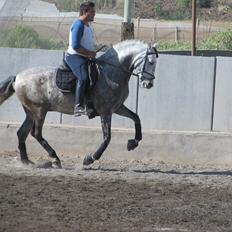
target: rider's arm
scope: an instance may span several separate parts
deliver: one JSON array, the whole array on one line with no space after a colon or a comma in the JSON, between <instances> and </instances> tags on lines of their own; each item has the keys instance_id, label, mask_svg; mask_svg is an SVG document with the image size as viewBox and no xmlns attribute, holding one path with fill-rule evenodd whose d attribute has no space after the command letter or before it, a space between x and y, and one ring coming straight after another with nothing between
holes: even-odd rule
<instances>
[{"instance_id":1,"label":"rider's arm","mask_svg":"<svg viewBox=\"0 0 232 232\"><path fill-rule=\"evenodd\" d=\"M81 46L81 39L83 35L84 29L84 24L81 20L77 20L73 25L71 29L72 37L72 48L79 53L79 54L89 58L94 58L96 56L96 52L90 51L86 49Z\"/></svg>"},{"instance_id":2,"label":"rider's arm","mask_svg":"<svg viewBox=\"0 0 232 232\"><path fill-rule=\"evenodd\" d=\"M96 54L96 52L92 51L90 51L82 47L80 47L80 48L75 50L81 55L85 56L89 58L95 58Z\"/></svg>"}]
</instances>

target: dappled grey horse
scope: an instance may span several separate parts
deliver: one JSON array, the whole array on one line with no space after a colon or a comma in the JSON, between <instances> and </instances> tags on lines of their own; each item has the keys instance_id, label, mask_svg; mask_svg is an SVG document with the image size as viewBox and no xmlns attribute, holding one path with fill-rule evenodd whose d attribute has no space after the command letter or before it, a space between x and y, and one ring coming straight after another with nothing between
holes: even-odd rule
<instances>
[{"instance_id":1,"label":"dappled grey horse","mask_svg":"<svg viewBox=\"0 0 232 232\"><path fill-rule=\"evenodd\" d=\"M139 142L142 138L141 126L139 116L130 110L123 104L129 93L129 88L128 84L131 76L137 76L139 79L140 86L148 89L152 87L153 83L157 59L158 55L155 47L149 47L145 42L133 40L129 40L117 44L110 48L96 60L99 68L99 80L89 92L89 97L92 101L93 107L101 119L103 135L103 141L98 148L93 154L87 154L84 159L83 164L88 165L99 159L109 144L111 139L111 121L113 113L132 119L135 124L135 138L128 140L127 149L132 150L137 147ZM26 147L26 140L30 132L48 153L51 160L51 166L61 168L61 162L55 151L42 136L42 129L46 115L48 111L54 111L72 115L74 107L74 93L65 93L61 91L56 87L54 79L56 75L56 67L45 66L28 69L20 73L16 76L11 76L0 84L0 105L15 92L23 107L27 117L17 132L18 140L18 145L21 161L25 164L29 164L33 163L28 158Z\"/></svg>"}]
</instances>

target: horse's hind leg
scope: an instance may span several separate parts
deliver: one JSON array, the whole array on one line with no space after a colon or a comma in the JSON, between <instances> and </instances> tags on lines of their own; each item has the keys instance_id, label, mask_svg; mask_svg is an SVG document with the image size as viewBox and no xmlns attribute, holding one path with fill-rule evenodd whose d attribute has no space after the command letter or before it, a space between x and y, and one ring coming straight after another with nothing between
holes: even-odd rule
<instances>
[{"instance_id":1,"label":"horse's hind leg","mask_svg":"<svg viewBox=\"0 0 232 232\"><path fill-rule=\"evenodd\" d=\"M27 152L26 150L26 146L25 142L31 129L33 125L34 121L30 113L24 108L24 110L26 114L26 118L21 126L17 132L18 140L18 147L20 154L20 158L22 162L22 163L27 164L33 164L28 158Z\"/></svg>"},{"instance_id":2,"label":"horse's hind leg","mask_svg":"<svg viewBox=\"0 0 232 232\"><path fill-rule=\"evenodd\" d=\"M36 138L36 139L47 152L48 152L49 156L52 160L52 167L57 168L62 168L60 160L56 154L55 150L54 150L42 136L42 130L44 122L45 116L39 119L35 119L35 122L32 130L31 135Z\"/></svg>"},{"instance_id":3,"label":"horse's hind leg","mask_svg":"<svg viewBox=\"0 0 232 232\"><path fill-rule=\"evenodd\" d=\"M135 138L133 139L128 140L128 142L127 147L128 151L135 149L138 145L139 141L143 139L142 138L141 125L139 116L127 108L127 107L123 105L116 111L116 115L117 114L121 116L127 117L133 120L135 124Z\"/></svg>"}]
</instances>

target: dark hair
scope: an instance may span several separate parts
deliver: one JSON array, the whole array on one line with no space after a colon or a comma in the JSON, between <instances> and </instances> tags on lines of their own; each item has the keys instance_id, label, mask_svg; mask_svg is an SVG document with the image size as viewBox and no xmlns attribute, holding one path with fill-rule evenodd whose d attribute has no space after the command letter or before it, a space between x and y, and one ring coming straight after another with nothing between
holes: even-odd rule
<instances>
[{"instance_id":1,"label":"dark hair","mask_svg":"<svg viewBox=\"0 0 232 232\"><path fill-rule=\"evenodd\" d=\"M92 8L96 6L95 5L93 2L87 1L89 2L85 2L80 5L80 16L81 16L85 13L89 11L91 7Z\"/></svg>"}]
</instances>

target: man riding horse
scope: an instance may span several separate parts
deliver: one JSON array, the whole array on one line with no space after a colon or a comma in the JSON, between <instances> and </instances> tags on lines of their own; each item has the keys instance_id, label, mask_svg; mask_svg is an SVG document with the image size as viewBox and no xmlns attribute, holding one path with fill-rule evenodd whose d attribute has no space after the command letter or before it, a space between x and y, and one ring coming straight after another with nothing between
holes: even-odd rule
<instances>
[{"instance_id":1,"label":"man riding horse","mask_svg":"<svg viewBox=\"0 0 232 232\"><path fill-rule=\"evenodd\" d=\"M75 93L75 97L74 116L79 116L83 114L86 114L86 110L84 104L84 99L87 87L88 87L88 77L87 60L90 58L95 58L96 54L94 50L94 36L92 27L89 23L94 20L95 12L95 4L92 2L85 2L80 5L80 15L78 19L73 23L70 29L69 36L69 44L67 52L65 59L68 65L77 79L76 89Z\"/></svg>"}]
</instances>

